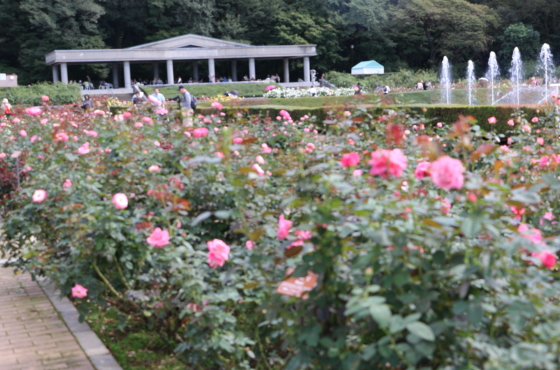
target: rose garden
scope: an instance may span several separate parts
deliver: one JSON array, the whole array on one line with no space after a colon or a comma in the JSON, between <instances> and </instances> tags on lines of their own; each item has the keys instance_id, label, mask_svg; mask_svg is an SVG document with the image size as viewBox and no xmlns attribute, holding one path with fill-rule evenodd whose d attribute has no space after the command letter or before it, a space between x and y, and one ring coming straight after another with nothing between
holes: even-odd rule
<instances>
[{"instance_id":1,"label":"rose garden","mask_svg":"<svg viewBox=\"0 0 560 370\"><path fill-rule=\"evenodd\" d=\"M559 364L560 310L557 300L560 285L557 265L560 182L557 171L560 164L560 117L552 104L535 109L511 109L508 117L455 115L453 120L435 120L405 108L388 107L375 100L364 107L360 97L325 108L328 120L284 110L270 114L254 114L232 103L215 103L196 112L193 127L184 127L173 104L164 113L145 106L111 112L102 98L89 113L70 105L54 105L46 95L39 106L16 109L15 116L0 122L0 184L3 255L16 270L47 278L76 305L82 319L94 324L110 312L121 332L136 328L151 333L162 352L188 369L355 369L557 369Z\"/></svg>"}]
</instances>

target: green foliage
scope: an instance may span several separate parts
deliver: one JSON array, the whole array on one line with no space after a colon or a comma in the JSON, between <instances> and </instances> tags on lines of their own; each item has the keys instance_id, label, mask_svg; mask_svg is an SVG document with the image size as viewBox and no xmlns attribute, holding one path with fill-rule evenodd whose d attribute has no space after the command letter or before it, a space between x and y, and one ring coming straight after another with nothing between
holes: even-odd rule
<instances>
[{"instance_id":1,"label":"green foliage","mask_svg":"<svg viewBox=\"0 0 560 370\"><path fill-rule=\"evenodd\" d=\"M391 87L412 87L420 81L431 81L434 83L439 80L436 72L428 70L422 70L414 71L407 69L400 69L398 72L388 73L381 75L376 75L360 76L352 75L348 73L344 73L332 71L326 74L326 79L331 83L338 87L350 87L359 82L368 91L374 91L377 86L382 86L387 85Z\"/></svg>"},{"instance_id":2,"label":"green foliage","mask_svg":"<svg viewBox=\"0 0 560 370\"><path fill-rule=\"evenodd\" d=\"M78 85L65 85L61 83L56 84L42 83L29 86L9 87L0 87L0 97L8 99L12 105L23 105L27 106L34 105L41 105L42 102L41 97L45 95L49 96L51 103L56 104L70 104L80 100L81 99L80 88Z\"/></svg>"},{"instance_id":3,"label":"green foliage","mask_svg":"<svg viewBox=\"0 0 560 370\"><path fill-rule=\"evenodd\" d=\"M184 84L187 90L192 94L198 97L212 97L222 95L227 91L236 90L239 92L239 96L244 97L262 97L265 92L265 88L270 85L279 86L275 83L232 83L228 84L210 84L198 85ZM160 88L160 92L167 98L171 98L178 95L177 86L167 87ZM153 93L153 88L149 86L144 86L141 88L149 94Z\"/></svg>"},{"instance_id":4,"label":"green foliage","mask_svg":"<svg viewBox=\"0 0 560 370\"><path fill-rule=\"evenodd\" d=\"M529 59L533 58L537 58L541 46L540 43L540 36L539 32L535 31L531 25L526 25L522 23L517 23L508 26L505 30L503 35L499 38L502 44L502 48L499 54L504 63L511 59L512 52L515 47L519 47L521 52L524 57Z\"/></svg>"}]
</instances>

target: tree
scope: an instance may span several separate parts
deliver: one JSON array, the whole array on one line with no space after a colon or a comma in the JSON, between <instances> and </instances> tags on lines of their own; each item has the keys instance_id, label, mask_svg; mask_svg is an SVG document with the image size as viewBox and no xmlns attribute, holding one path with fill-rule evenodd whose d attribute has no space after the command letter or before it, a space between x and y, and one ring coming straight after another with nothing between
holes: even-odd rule
<instances>
[{"instance_id":1,"label":"tree","mask_svg":"<svg viewBox=\"0 0 560 370\"><path fill-rule=\"evenodd\" d=\"M540 36L539 32L535 31L531 25L526 25L522 23L515 23L506 28L503 35L499 37L502 45L499 54L501 60L504 64L511 58L512 52L515 47L519 48L523 56L530 58L536 58L540 48Z\"/></svg>"}]
</instances>

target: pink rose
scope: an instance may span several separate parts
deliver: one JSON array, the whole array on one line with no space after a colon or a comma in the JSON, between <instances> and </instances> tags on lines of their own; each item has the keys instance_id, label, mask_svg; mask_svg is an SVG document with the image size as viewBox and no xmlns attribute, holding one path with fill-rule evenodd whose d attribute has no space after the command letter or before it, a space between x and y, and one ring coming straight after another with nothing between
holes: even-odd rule
<instances>
[{"instance_id":1,"label":"pink rose","mask_svg":"<svg viewBox=\"0 0 560 370\"><path fill-rule=\"evenodd\" d=\"M225 156L222 152L215 152L215 154L217 157L222 159L226 157Z\"/></svg>"},{"instance_id":2,"label":"pink rose","mask_svg":"<svg viewBox=\"0 0 560 370\"><path fill-rule=\"evenodd\" d=\"M540 145L544 145L544 139L542 137L538 137L536 140L536 142Z\"/></svg>"},{"instance_id":3,"label":"pink rose","mask_svg":"<svg viewBox=\"0 0 560 370\"><path fill-rule=\"evenodd\" d=\"M35 135L31 137L30 140L31 143L35 142L38 138L38 137L39 136Z\"/></svg>"},{"instance_id":4,"label":"pink rose","mask_svg":"<svg viewBox=\"0 0 560 370\"><path fill-rule=\"evenodd\" d=\"M533 117L531 120L532 123L536 123L539 122L539 118L537 117Z\"/></svg>"},{"instance_id":5,"label":"pink rose","mask_svg":"<svg viewBox=\"0 0 560 370\"><path fill-rule=\"evenodd\" d=\"M243 142L243 138L237 137L233 139L233 143L237 144L241 144Z\"/></svg>"},{"instance_id":6,"label":"pink rose","mask_svg":"<svg viewBox=\"0 0 560 370\"><path fill-rule=\"evenodd\" d=\"M115 193L112 198L112 202L114 205L116 209L123 209L127 208L128 204L128 199L126 195L122 193Z\"/></svg>"},{"instance_id":7,"label":"pink rose","mask_svg":"<svg viewBox=\"0 0 560 370\"><path fill-rule=\"evenodd\" d=\"M255 242L249 240L249 241L246 242L246 247L248 250L252 250L253 248L256 244Z\"/></svg>"},{"instance_id":8,"label":"pink rose","mask_svg":"<svg viewBox=\"0 0 560 370\"><path fill-rule=\"evenodd\" d=\"M429 177L430 173L431 163L426 161L422 161L424 162L419 163L416 168L414 173L416 178L419 180L423 178L424 177Z\"/></svg>"},{"instance_id":9,"label":"pink rose","mask_svg":"<svg viewBox=\"0 0 560 370\"><path fill-rule=\"evenodd\" d=\"M152 124L153 122L152 118L145 116L142 119L142 121L147 123Z\"/></svg>"},{"instance_id":10,"label":"pink rose","mask_svg":"<svg viewBox=\"0 0 560 370\"><path fill-rule=\"evenodd\" d=\"M88 289L87 289L80 285L76 284L71 290L71 293L72 297L81 299L87 296Z\"/></svg>"},{"instance_id":11,"label":"pink rose","mask_svg":"<svg viewBox=\"0 0 560 370\"><path fill-rule=\"evenodd\" d=\"M157 165L153 165L148 168L149 173L150 172L156 172L161 170L161 168Z\"/></svg>"},{"instance_id":12,"label":"pink rose","mask_svg":"<svg viewBox=\"0 0 560 370\"><path fill-rule=\"evenodd\" d=\"M256 158L257 163L264 165L266 163L263 157L259 155L257 155Z\"/></svg>"},{"instance_id":13,"label":"pink rose","mask_svg":"<svg viewBox=\"0 0 560 370\"><path fill-rule=\"evenodd\" d=\"M55 136L56 140L61 141L67 141L69 140L69 136L66 133L62 132L58 132Z\"/></svg>"},{"instance_id":14,"label":"pink rose","mask_svg":"<svg viewBox=\"0 0 560 370\"><path fill-rule=\"evenodd\" d=\"M14 118L12 122L15 124L17 124L21 122L19 118Z\"/></svg>"},{"instance_id":15,"label":"pink rose","mask_svg":"<svg viewBox=\"0 0 560 370\"><path fill-rule=\"evenodd\" d=\"M47 102L50 100L48 96L46 95L42 95L42 101Z\"/></svg>"},{"instance_id":16,"label":"pink rose","mask_svg":"<svg viewBox=\"0 0 560 370\"><path fill-rule=\"evenodd\" d=\"M253 168L257 173L260 176L264 175L265 173L263 169L258 165L260 164L255 164L252 166L252 170Z\"/></svg>"},{"instance_id":17,"label":"pink rose","mask_svg":"<svg viewBox=\"0 0 560 370\"><path fill-rule=\"evenodd\" d=\"M355 177L359 177L362 176L363 172L363 171L359 169L355 169L357 170L354 170L352 174L354 178Z\"/></svg>"},{"instance_id":18,"label":"pink rose","mask_svg":"<svg viewBox=\"0 0 560 370\"><path fill-rule=\"evenodd\" d=\"M407 158L400 149L387 150L385 149L379 149L371 154L372 159L369 163L372 167L369 174L378 175L385 179L390 176L397 177L401 177L404 170L407 166Z\"/></svg>"},{"instance_id":19,"label":"pink rose","mask_svg":"<svg viewBox=\"0 0 560 370\"><path fill-rule=\"evenodd\" d=\"M89 143L87 142L78 148L78 153L81 154L88 154L90 152Z\"/></svg>"},{"instance_id":20,"label":"pink rose","mask_svg":"<svg viewBox=\"0 0 560 370\"><path fill-rule=\"evenodd\" d=\"M218 239L215 239L206 243L209 250L207 257L208 259L208 263L210 267L215 268L219 266L223 266L225 261L229 260L230 247L223 241Z\"/></svg>"},{"instance_id":21,"label":"pink rose","mask_svg":"<svg viewBox=\"0 0 560 370\"><path fill-rule=\"evenodd\" d=\"M30 107L25 110L25 112L28 114L33 116L40 115L42 113L42 109L39 107ZM15 119L14 120L15 122Z\"/></svg>"},{"instance_id":22,"label":"pink rose","mask_svg":"<svg viewBox=\"0 0 560 370\"><path fill-rule=\"evenodd\" d=\"M531 127L528 125L523 125L522 128L522 130L530 133L531 131Z\"/></svg>"},{"instance_id":23,"label":"pink rose","mask_svg":"<svg viewBox=\"0 0 560 370\"><path fill-rule=\"evenodd\" d=\"M203 127L202 128L198 128L193 130L192 135L193 133L193 137L198 138L204 137L204 136L208 135L209 131L207 128Z\"/></svg>"},{"instance_id":24,"label":"pink rose","mask_svg":"<svg viewBox=\"0 0 560 370\"><path fill-rule=\"evenodd\" d=\"M143 127L143 124L140 122L135 122L134 127Z\"/></svg>"},{"instance_id":25,"label":"pink rose","mask_svg":"<svg viewBox=\"0 0 560 370\"><path fill-rule=\"evenodd\" d=\"M210 105L214 108L218 110L222 110L223 109L223 105L220 103L216 101L215 101Z\"/></svg>"},{"instance_id":26,"label":"pink rose","mask_svg":"<svg viewBox=\"0 0 560 370\"><path fill-rule=\"evenodd\" d=\"M88 130L84 129L83 132L90 136L95 137L93 138L97 138L98 137L98 133L96 131L92 130Z\"/></svg>"},{"instance_id":27,"label":"pink rose","mask_svg":"<svg viewBox=\"0 0 560 370\"><path fill-rule=\"evenodd\" d=\"M439 122L435 125L439 128L441 128L443 126L441 122Z\"/></svg>"},{"instance_id":28,"label":"pink rose","mask_svg":"<svg viewBox=\"0 0 560 370\"><path fill-rule=\"evenodd\" d=\"M496 124L497 122L497 121L496 117L490 117L489 119L488 117L488 122L491 124Z\"/></svg>"},{"instance_id":29,"label":"pink rose","mask_svg":"<svg viewBox=\"0 0 560 370\"><path fill-rule=\"evenodd\" d=\"M27 136L27 132L24 130L20 130L19 132L20 136L25 137Z\"/></svg>"},{"instance_id":30,"label":"pink rose","mask_svg":"<svg viewBox=\"0 0 560 370\"><path fill-rule=\"evenodd\" d=\"M46 199L47 195L46 191L41 189L35 191L32 197L32 202L39 203L43 202Z\"/></svg>"},{"instance_id":31,"label":"pink rose","mask_svg":"<svg viewBox=\"0 0 560 370\"><path fill-rule=\"evenodd\" d=\"M262 145L262 151L264 154L268 154L272 152L272 149L265 143L263 144Z\"/></svg>"},{"instance_id":32,"label":"pink rose","mask_svg":"<svg viewBox=\"0 0 560 370\"><path fill-rule=\"evenodd\" d=\"M283 214L281 214L279 218L278 224L277 237L282 240L284 239L289 235L290 229L292 225L292 221L286 220L285 219Z\"/></svg>"},{"instance_id":33,"label":"pink rose","mask_svg":"<svg viewBox=\"0 0 560 370\"><path fill-rule=\"evenodd\" d=\"M1 154L0 152L0 159L2 159L6 157L6 153L2 152Z\"/></svg>"},{"instance_id":34,"label":"pink rose","mask_svg":"<svg viewBox=\"0 0 560 370\"><path fill-rule=\"evenodd\" d=\"M358 153L354 152L350 153L344 154L340 162L343 167L349 167L356 166L360 161L360 157Z\"/></svg>"},{"instance_id":35,"label":"pink rose","mask_svg":"<svg viewBox=\"0 0 560 370\"><path fill-rule=\"evenodd\" d=\"M515 124L514 120L511 119L507 121L507 124L511 126L514 126Z\"/></svg>"},{"instance_id":36,"label":"pink rose","mask_svg":"<svg viewBox=\"0 0 560 370\"><path fill-rule=\"evenodd\" d=\"M146 240L149 244L153 246L158 248L162 248L164 246L169 244L170 239L168 231L160 229L161 228L156 228L152 233Z\"/></svg>"},{"instance_id":37,"label":"pink rose","mask_svg":"<svg viewBox=\"0 0 560 370\"><path fill-rule=\"evenodd\" d=\"M527 239L531 241L533 243L541 243L542 241L542 235L540 230L535 228L530 228L525 224L521 224L518 228L518 232L520 232L522 237Z\"/></svg>"},{"instance_id":38,"label":"pink rose","mask_svg":"<svg viewBox=\"0 0 560 370\"><path fill-rule=\"evenodd\" d=\"M122 115L124 119L128 119L132 118L132 113L130 112L124 112Z\"/></svg>"},{"instance_id":39,"label":"pink rose","mask_svg":"<svg viewBox=\"0 0 560 370\"><path fill-rule=\"evenodd\" d=\"M106 114L106 112L102 110L94 110L93 113L94 115L105 116Z\"/></svg>"},{"instance_id":40,"label":"pink rose","mask_svg":"<svg viewBox=\"0 0 560 370\"><path fill-rule=\"evenodd\" d=\"M543 215L543 219L545 219L551 221L555 219L555 216L551 213L553 212L547 212Z\"/></svg>"},{"instance_id":41,"label":"pink rose","mask_svg":"<svg viewBox=\"0 0 560 370\"><path fill-rule=\"evenodd\" d=\"M532 256L537 258L541 261L543 266L548 268L550 269L554 267L556 265L557 259L556 255L546 250L539 253L532 253Z\"/></svg>"},{"instance_id":42,"label":"pink rose","mask_svg":"<svg viewBox=\"0 0 560 370\"><path fill-rule=\"evenodd\" d=\"M463 174L464 169L461 161L444 155L432 163L431 168L431 174L432 180L436 187L448 190L453 189L461 189L465 180Z\"/></svg>"},{"instance_id":43,"label":"pink rose","mask_svg":"<svg viewBox=\"0 0 560 370\"><path fill-rule=\"evenodd\" d=\"M69 188L72 187L73 184L72 183L70 180L71 179L65 179L65 182L61 185L65 188Z\"/></svg>"}]
</instances>

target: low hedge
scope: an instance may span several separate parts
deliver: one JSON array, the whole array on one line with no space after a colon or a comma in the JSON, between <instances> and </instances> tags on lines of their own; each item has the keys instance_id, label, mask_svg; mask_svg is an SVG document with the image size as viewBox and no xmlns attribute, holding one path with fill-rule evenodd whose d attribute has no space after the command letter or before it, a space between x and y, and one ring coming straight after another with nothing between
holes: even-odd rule
<instances>
[{"instance_id":1,"label":"low hedge","mask_svg":"<svg viewBox=\"0 0 560 370\"><path fill-rule=\"evenodd\" d=\"M78 84L70 85L65 85L61 83L56 84L46 83L37 84L29 86L7 87L0 88L0 97L8 99L12 105L40 105L42 101L41 97L45 95L49 96L51 103L56 105L67 104L71 104L81 99L80 88Z\"/></svg>"},{"instance_id":2,"label":"low hedge","mask_svg":"<svg viewBox=\"0 0 560 370\"><path fill-rule=\"evenodd\" d=\"M439 106L419 107L379 106L381 107L370 108L366 111L375 116L379 116L386 113L387 109L401 110L405 109L414 114L416 114L436 123L436 122L451 123L457 121L460 115L467 116L473 116L481 128L487 131L493 130L504 133L510 129L507 123L518 111L517 107L509 106ZM293 117L297 118L307 115L311 117L316 117L318 123L320 123L332 117L329 112L332 108L314 108L296 107L292 108L288 107L252 107L228 108L223 110L229 115L242 111L254 115L275 118L279 116L279 112L284 109L290 112ZM521 111L525 116L530 118L538 115L540 110L532 107L522 107ZM202 114L210 114L214 110L211 108L203 108L196 111ZM497 123L492 125L488 123L488 117L496 117Z\"/></svg>"}]
</instances>

